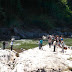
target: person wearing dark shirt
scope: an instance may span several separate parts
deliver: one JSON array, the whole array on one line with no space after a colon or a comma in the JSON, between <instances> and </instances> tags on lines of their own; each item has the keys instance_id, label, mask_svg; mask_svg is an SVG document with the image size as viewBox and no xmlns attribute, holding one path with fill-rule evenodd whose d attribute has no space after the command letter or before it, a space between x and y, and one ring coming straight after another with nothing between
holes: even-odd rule
<instances>
[{"instance_id":1,"label":"person wearing dark shirt","mask_svg":"<svg viewBox=\"0 0 72 72\"><path fill-rule=\"evenodd\" d=\"M3 51L5 48L5 41L3 41Z\"/></svg>"}]
</instances>

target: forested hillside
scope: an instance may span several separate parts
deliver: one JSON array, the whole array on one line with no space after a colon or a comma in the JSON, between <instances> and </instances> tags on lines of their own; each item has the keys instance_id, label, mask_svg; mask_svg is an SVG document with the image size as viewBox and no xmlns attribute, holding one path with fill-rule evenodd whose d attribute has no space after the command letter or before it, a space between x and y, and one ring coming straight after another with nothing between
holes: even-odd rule
<instances>
[{"instance_id":1,"label":"forested hillside","mask_svg":"<svg viewBox=\"0 0 72 72\"><path fill-rule=\"evenodd\" d=\"M24 27L22 28L28 27L32 28L33 27L40 28L44 30L47 30L58 27L66 27L71 28L72 26L72 0L0 0L0 27L12 27L16 26L17 27Z\"/></svg>"}]
</instances>

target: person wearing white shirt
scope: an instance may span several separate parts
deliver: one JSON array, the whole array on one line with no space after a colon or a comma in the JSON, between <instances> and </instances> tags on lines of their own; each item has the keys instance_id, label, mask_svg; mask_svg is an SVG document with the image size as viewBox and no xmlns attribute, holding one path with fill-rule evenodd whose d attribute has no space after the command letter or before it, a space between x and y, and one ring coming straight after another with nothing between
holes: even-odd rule
<instances>
[{"instance_id":1,"label":"person wearing white shirt","mask_svg":"<svg viewBox=\"0 0 72 72\"><path fill-rule=\"evenodd\" d=\"M54 47L54 51L52 52L55 52L56 45L56 41L55 39L53 43Z\"/></svg>"},{"instance_id":2,"label":"person wearing white shirt","mask_svg":"<svg viewBox=\"0 0 72 72\"><path fill-rule=\"evenodd\" d=\"M13 42L12 40L10 44L11 46L11 52L13 48Z\"/></svg>"}]
</instances>

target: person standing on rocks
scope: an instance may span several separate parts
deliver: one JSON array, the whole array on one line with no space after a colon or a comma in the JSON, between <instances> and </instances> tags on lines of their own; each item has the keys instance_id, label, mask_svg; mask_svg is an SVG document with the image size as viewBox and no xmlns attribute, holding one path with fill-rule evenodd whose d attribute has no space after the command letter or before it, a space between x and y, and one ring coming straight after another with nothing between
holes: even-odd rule
<instances>
[{"instance_id":1,"label":"person standing on rocks","mask_svg":"<svg viewBox=\"0 0 72 72\"><path fill-rule=\"evenodd\" d=\"M53 46L54 39L54 35L52 35L52 44Z\"/></svg>"},{"instance_id":2,"label":"person standing on rocks","mask_svg":"<svg viewBox=\"0 0 72 72\"><path fill-rule=\"evenodd\" d=\"M54 49L53 52L55 52L57 42L56 44L56 40L54 40L53 45L54 45Z\"/></svg>"},{"instance_id":3,"label":"person standing on rocks","mask_svg":"<svg viewBox=\"0 0 72 72\"><path fill-rule=\"evenodd\" d=\"M13 42L12 40L10 44L11 46L11 52L13 49Z\"/></svg>"},{"instance_id":4,"label":"person standing on rocks","mask_svg":"<svg viewBox=\"0 0 72 72\"><path fill-rule=\"evenodd\" d=\"M51 36L48 40L49 46L50 49L51 47L51 45L52 41Z\"/></svg>"},{"instance_id":5,"label":"person standing on rocks","mask_svg":"<svg viewBox=\"0 0 72 72\"><path fill-rule=\"evenodd\" d=\"M62 34L60 38L61 42L62 42L64 38L63 38Z\"/></svg>"},{"instance_id":6,"label":"person standing on rocks","mask_svg":"<svg viewBox=\"0 0 72 72\"><path fill-rule=\"evenodd\" d=\"M58 46L59 44L59 38L58 34L56 38L57 44Z\"/></svg>"},{"instance_id":7,"label":"person standing on rocks","mask_svg":"<svg viewBox=\"0 0 72 72\"><path fill-rule=\"evenodd\" d=\"M3 51L5 48L5 44L6 44L4 40L3 42Z\"/></svg>"},{"instance_id":8,"label":"person standing on rocks","mask_svg":"<svg viewBox=\"0 0 72 72\"><path fill-rule=\"evenodd\" d=\"M62 47L62 51L64 54L64 41L61 42Z\"/></svg>"},{"instance_id":9,"label":"person standing on rocks","mask_svg":"<svg viewBox=\"0 0 72 72\"><path fill-rule=\"evenodd\" d=\"M43 44L43 40L41 38L39 41L39 49L41 49Z\"/></svg>"}]
</instances>

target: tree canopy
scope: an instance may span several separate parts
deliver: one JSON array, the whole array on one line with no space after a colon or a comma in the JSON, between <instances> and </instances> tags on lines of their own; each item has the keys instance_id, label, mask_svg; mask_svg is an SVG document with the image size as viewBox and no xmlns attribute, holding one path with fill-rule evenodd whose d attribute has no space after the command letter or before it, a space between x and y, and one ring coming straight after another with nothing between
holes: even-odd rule
<instances>
[{"instance_id":1,"label":"tree canopy","mask_svg":"<svg viewBox=\"0 0 72 72\"><path fill-rule=\"evenodd\" d=\"M72 24L71 26L72 20L71 21L72 17L72 0L0 0L0 27L1 27L5 26L3 27L19 26L27 26L32 27L30 26L35 26L42 29L46 30L51 29L57 27L70 27L71 29Z\"/></svg>"}]
</instances>

